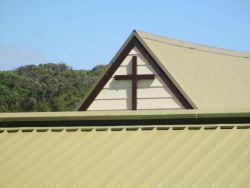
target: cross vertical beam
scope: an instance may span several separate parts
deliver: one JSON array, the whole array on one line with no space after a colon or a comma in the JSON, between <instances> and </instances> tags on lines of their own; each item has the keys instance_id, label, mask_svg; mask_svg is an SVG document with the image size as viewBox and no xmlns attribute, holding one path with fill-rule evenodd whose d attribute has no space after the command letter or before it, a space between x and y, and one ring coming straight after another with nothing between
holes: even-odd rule
<instances>
[{"instance_id":1,"label":"cross vertical beam","mask_svg":"<svg viewBox=\"0 0 250 188\"><path fill-rule=\"evenodd\" d=\"M132 59L132 110L137 110L137 56L133 56Z\"/></svg>"},{"instance_id":2,"label":"cross vertical beam","mask_svg":"<svg viewBox=\"0 0 250 188\"><path fill-rule=\"evenodd\" d=\"M137 56L133 56L132 59L132 73L127 75L115 75L115 80L131 80L132 82L132 110L137 110L137 93L138 81L141 80L151 80L155 78L155 75L153 74L143 74L137 75Z\"/></svg>"}]
</instances>

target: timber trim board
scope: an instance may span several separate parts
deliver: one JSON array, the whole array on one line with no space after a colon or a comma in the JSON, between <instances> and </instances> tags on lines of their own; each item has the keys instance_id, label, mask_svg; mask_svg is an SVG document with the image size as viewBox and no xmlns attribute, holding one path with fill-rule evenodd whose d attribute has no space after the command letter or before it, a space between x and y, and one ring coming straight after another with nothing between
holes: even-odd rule
<instances>
[{"instance_id":1,"label":"timber trim board","mask_svg":"<svg viewBox=\"0 0 250 188\"><path fill-rule=\"evenodd\" d=\"M92 103L103 88L108 81L119 67L123 61L134 47L137 47L145 58L146 58L148 62L161 78L164 82L170 89L180 102L183 106L184 108L189 109L194 109L191 105L187 100L177 88L166 74L156 62L152 56L150 55L146 49L137 38L138 37L134 36L131 39L108 69L101 79L87 97L81 106L80 105L79 111L86 111Z\"/></svg>"}]
</instances>

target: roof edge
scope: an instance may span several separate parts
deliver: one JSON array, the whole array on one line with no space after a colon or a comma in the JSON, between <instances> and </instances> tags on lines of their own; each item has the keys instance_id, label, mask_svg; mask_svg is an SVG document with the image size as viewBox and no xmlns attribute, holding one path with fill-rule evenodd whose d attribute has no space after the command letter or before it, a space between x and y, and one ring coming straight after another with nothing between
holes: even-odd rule
<instances>
[{"instance_id":1,"label":"roof edge","mask_svg":"<svg viewBox=\"0 0 250 188\"><path fill-rule=\"evenodd\" d=\"M52 126L56 123L58 127L64 125L71 127L70 126L78 125L76 126L84 125L108 125L135 124L167 124L165 123L176 124L200 123L204 124L211 123L242 123L240 122L250 123L250 110L242 110L237 112L229 111L202 111L191 109L193 110L151 110L129 111L102 111L68 112L47 112L25 113L0 113L0 127L16 127L37 126L42 124L44 126Z\"/></svg>"}]
</instances>

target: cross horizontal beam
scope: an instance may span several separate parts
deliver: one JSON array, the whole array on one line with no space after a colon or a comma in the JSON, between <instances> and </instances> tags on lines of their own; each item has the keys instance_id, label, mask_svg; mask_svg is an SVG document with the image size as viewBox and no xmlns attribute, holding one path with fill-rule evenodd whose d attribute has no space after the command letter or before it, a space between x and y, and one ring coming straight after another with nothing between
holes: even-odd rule
<instances>
[{"instance_id":1,"label":"cross horizontal beam","mask_svg":"<svg viewBox=\"0 0 250 188\"><path fill-rule=\"evenodd\" d=\"M137 110L137 82L140 80L153 80L155 78L155 74L142 74L138 75L137 72L137 56L133 56L132 59L132 74L126 75L115 75L114 79L117 80L131 80L132 82L132 110Z\"/></svg>"},{"instance_id":2,"label":"cross horizontal beam","mask_svg":"<svg viewBox=\"0 0 250 188\"><path fill-rule=\"evenodd\" d=\"M142 75L136 75L137 80L154 79L155 77L155 75L153 74L144 74ZM115 80L131 80L133 76L134 75L128 74L130 75L115 75Z\"/></svg>"}]
</instances>

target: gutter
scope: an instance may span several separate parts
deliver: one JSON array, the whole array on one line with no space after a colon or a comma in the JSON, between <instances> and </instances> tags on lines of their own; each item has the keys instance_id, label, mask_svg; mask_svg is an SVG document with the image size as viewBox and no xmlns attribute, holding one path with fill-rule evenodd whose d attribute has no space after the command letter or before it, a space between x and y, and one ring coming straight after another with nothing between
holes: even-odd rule
<instances>
[{"instance_id":1,"label":"gutter","mask_svg":"<svg viewBox=\"0 0 250 188\"><path fill-rule=\"evenodd\" d=\"M47 112L25 113L0 113L0 127L59 127L88 126L110 126L133 125L185 125L218 124L235 124L250 123L250 111L246 110L239 110L239 112L227 111L228 112L219 111L215 111L211 112L202 110L139 110L137 111L97 111L75 112Z\"/></svg>"}]
</instances>

